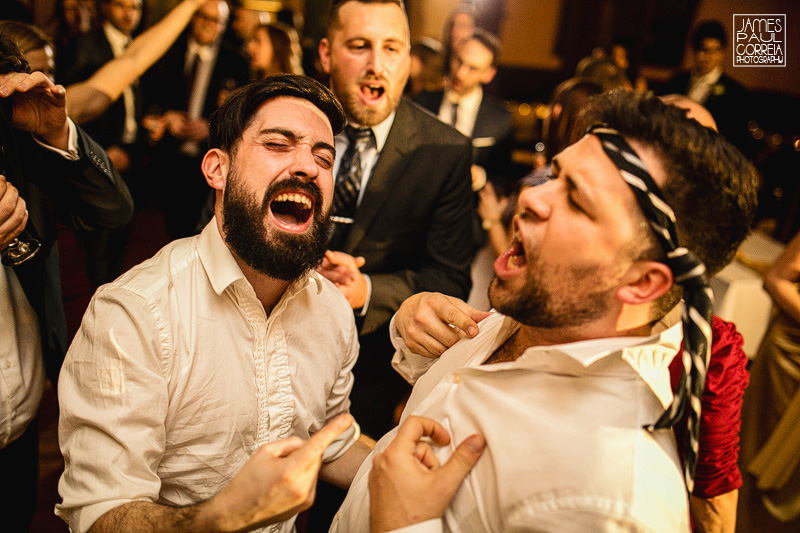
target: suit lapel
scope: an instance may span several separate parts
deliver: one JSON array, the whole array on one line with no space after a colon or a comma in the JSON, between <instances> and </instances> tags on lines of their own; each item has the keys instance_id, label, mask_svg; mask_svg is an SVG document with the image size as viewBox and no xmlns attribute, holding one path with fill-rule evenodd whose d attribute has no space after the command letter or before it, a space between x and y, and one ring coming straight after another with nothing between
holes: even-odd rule
<instances>
[{"instance_id":1,"label":"suit lapel","mask_svg":"<svg viewBox=\"0 0 800 533\"><path fill-rule=\"evenodd\" d=\"M396 115L385 144L380 154L371 174L355 217L353 225L343 246L345 252L350 253L357 247L364 237L393 190L401 178L408 161L407 155L415 148L416 144L413 139L416 129L416 123L412 114L412 105L403 96L397 109Z\"/></svg>"},{"instance_id":2,"label":"suit lapel","mask_svg":"<svg viewBox=\"0 0 800 533\"><path fill-rule=\"evenodd\" d=\"M475 122L473 130L472 138L493 137L494 135L490 128L492 119L486 96L484 95L481 100Z\"/></svg>"}]
</instances>

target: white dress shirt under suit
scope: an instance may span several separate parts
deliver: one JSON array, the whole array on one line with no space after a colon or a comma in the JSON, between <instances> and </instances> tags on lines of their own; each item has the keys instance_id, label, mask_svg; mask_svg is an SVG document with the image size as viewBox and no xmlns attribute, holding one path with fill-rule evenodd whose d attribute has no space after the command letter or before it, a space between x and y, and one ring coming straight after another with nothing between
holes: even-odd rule
<instances>
[{"instance_id":1,"label":"white dress shirt under suit","mask_svg":"<svg viewBox=\"0 0 800 533\"><path fill-rule=\"evenodd\" d=\"M59 442L67 465L58 487L64 502L56 506L56 513L68 522L73 532L85 532L105 511L138 499L177 507L207 500L224 487L260 445L294 436L307 438L348 408L353 378L351 371L359 350L352 311L336 286L313 272L290 286L269 316L229 251L213 219L200 235L172 242L152 258L100 289L95 295L64 363L59 382ZM322 460L329 461L341 456L353 442L354 427L343 433L326 451ZM294 518L263 530L292 532Z\"/></svg>"},{"instance_id":2,"label":"white dress shirt under suit","mask_svg":"<svg viewBox=\"0 0 800 533\"><path fill-rule=\"evenodd\" d=\"M516 322L495 312L481 323L478 337L457 343L418 379L402 417L413 414L430 417L442 423L452 437L451 444L435 450L440 462L447 460L458 443L475 432L486 436L487 448L456 494L443 518L416 524L403 531L516 532L522 531L553 532L689 532L689 509L674 439L670 429L650 433L641 427L656 420L671 397L668 367L681 341L680 324L650 338L636 337L601 339L560 345L528 348L516 361L485 365L481 364L519 327ZM363 463L330 530L351 533L369 530L368 474L372 464L370 456ZM425 371L412 359L419 357L399 349L394 362L402 375L413 380ZM376 453L385 449L396 433L396 428L377 443ZM403 348L402 339L395 335L393 341L398 349Z\"/></svg>"}]
</instances>

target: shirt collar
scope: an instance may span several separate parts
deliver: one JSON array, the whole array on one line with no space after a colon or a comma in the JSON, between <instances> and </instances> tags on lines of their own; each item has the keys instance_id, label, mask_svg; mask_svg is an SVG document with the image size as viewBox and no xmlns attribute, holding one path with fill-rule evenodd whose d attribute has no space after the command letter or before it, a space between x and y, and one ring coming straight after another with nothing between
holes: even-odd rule
<instances>
[{"instance_id":1,"label":"shirt collar","mask_svg":"<svg viewBox=\"0 0 800 533\"><path fill-rule=\"evenodd\" d=\"M130 37L124 33L107 21L105 21L102 27L105 35L113 51L115 56L120 55L124 50L130 41Z\"/></svg>"},{"instance_id":2,"label":"shirt collar","mask_svg":"<svg viewBox=\"0 0 800 533\"><path fill-rule=\"evenodd\" d=\"M201 45L193 39L189 39L187 47L187 60L191 59L197 54L202 62L208 62L213 60L215 53L215 47L211 45Z\"/></svg>"},{"instance_id":3,"label":"shirt collar","mask_svg":"<svg viewBox=\"0 0 800 533\"><path fill-rule=\"evenodd\" d=\"M444 98L450 103L459 105L459 107L470 108L468 109L477 108L481 101L483 96L483 91L482 86L478 85L474 90L462 96L451 89L447 89L444 94Z\"/></svg>"},{"instance_id":4,"label":"shirt collar","mask_svg":"<svg viewBox=\"0 0 800 533\"><path fill-rule=\"evenodd\" d=\"M217 295L221 295L228 287L241 280L249 284L227 245L221 235L215 216L200 234L197 246L199 256L213 289ZM301 277L289 286L282 299L286 301L313 283L317 294L321 293L323 286L322 279L316 271L312 270L308 274Z\"/></svg>"},{"instance_id":5,"label":"shirt collar","mask_svg":"<svg viewBox=\"0 0 800 533\"><path fill-rule=\"evenodd\" d=\"M370 127L372 130L375 137L377 152L380 152L385 144L387 139L396 114L396 109L385 119L379 123ZM344 131L335 137L346 144L348 143ZM353 127L362 127L354 123L353 122Z\"/></svg>"},{"instance_id":6,"label":"shirt collar","mask_svg":"<svg viewBox=\"0 0 800 533\"><path fill-rule=\"evenodd\" d=\"M715 68L711 71L704 75L700 76L694 76L695 82L700 82L709 85L713 85L719 80L723 73L723 69L721 66Z\"/></svg>"}]
</instances>

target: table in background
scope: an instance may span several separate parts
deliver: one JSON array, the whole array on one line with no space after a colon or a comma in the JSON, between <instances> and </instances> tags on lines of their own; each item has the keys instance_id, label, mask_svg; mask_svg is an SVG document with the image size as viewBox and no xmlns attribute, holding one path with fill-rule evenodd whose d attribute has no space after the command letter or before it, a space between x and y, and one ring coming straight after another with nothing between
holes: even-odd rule
<instances>
[{"instance_id":1,"label":"table in background","mask_svg":"<svg viewBox=\"0 0 800 533\"><path fill-rule=\"evenodd\" d=\"M763 288L763 273L780 254L786 246L763 233L754 231L741 245L734 261L713 277L710 284L715 296L715 313L725 320L733 322L744 338L744 351L751 359L755 356L768 326L772 307L771 297Z\"/></svg>"}]
</instances>

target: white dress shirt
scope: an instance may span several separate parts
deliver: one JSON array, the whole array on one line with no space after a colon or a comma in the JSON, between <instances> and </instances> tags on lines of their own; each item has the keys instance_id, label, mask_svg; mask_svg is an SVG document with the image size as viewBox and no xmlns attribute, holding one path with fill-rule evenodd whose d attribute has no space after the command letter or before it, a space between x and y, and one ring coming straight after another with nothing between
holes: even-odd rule
<instances>
[{"instance_id":1,"label":"white dress shirt","mask_svg":"<svg viewBox=\"0 0 800 533\"><path fill-rule=\"evenodd\" d=\"M722 67L717 67L705 75L699 76L692 75L690 79L689 87L687 96L691 99L700 104L704 104L710 95L713 86L719 80L723 73Z\"/></svg>"},{"instance_id":2,"label":"white dress shirt","mask_svg":"<svg viewBox=\"0 0 800 533\"><path fill-rule=\"evenodd\" d=\"M12 267L0 266L0 342L0 449L4 448L22 435L25 430L35 417L44 391L46 381L38 318L26 296ZM55 152L70 160L78 160L80 156L77 138L77 130L73 121L68 119L69 135L67 152L45 144L33 137L36 142L44 148Z\"/></svg>"},{"instance_id":3,"label":"white dress shirt","mask_svg":"<svg viewBox=\"0 0 800 533\"><path fill-rule=\"evenodd\" d=\"M658 419L671 397L668 367L681 341L680 324L650 338L637 337L600 339L560 345L528 348L516 361L485 365L481 364L519 327L516 322L495 312L481 323L478 337L455 344L418 379L402 417L413 414L430 417L442 423L452 437L450 445L434 448L440 462L447 461L456 445L475 432L485 436L487 444L483 455L462 484L442 519L430 520L405 529L409 531L510 532L624 532L638 531L689 532L688 504L672 430L660 430L651 434L641 427ZM369 505L368 476L372 463L370 456L363 463L330 531L354 533L369 530ZM375 454L384 450L396 434L396 428L377 443ZM410 354L401 351L394 357L399 362ZM419 374L414 363L403 367Z\"/></svg>"},{"instance_id":4,"label":"white dress shirt","mask_svg":"<svg viewBox=\"0 0 800 533\"><path fill-rule=\"evenodd\" d=\"M73 532L85 532L104 512L131 501L142 500L180 507L204 501L224 488L260 445L294 436L306 438L320 430L326 422L349 409L349 395L353 380L351 369L358 355L357 335L351 309L336 287L313 271L290 286L268 317L212 220L199 236L175 241L95 294L66 358L59 381L59 443L67 465L58 487L64 502L56 506L56 513L68 522ZM353 442L355 426L337 438L324 454L325 462L340 457ZM293 518L262 530L292 532Z\"/></svg>"},{"instance_id":5,"label":"white dress shirt","mask_svg":"<svg viewBox=\"0 0 800 533\"><path fill-rule=\"evenodd\" d=\"M471 138L473 133L479 109L483 96L483 88L479 86L467 94L462 96L450 89L445 90L440 107L438 115L439 119L447 124L452 124L454 108L457 104L457 111L455 128L464 135Z\"/></svg>"}]
</instances>

